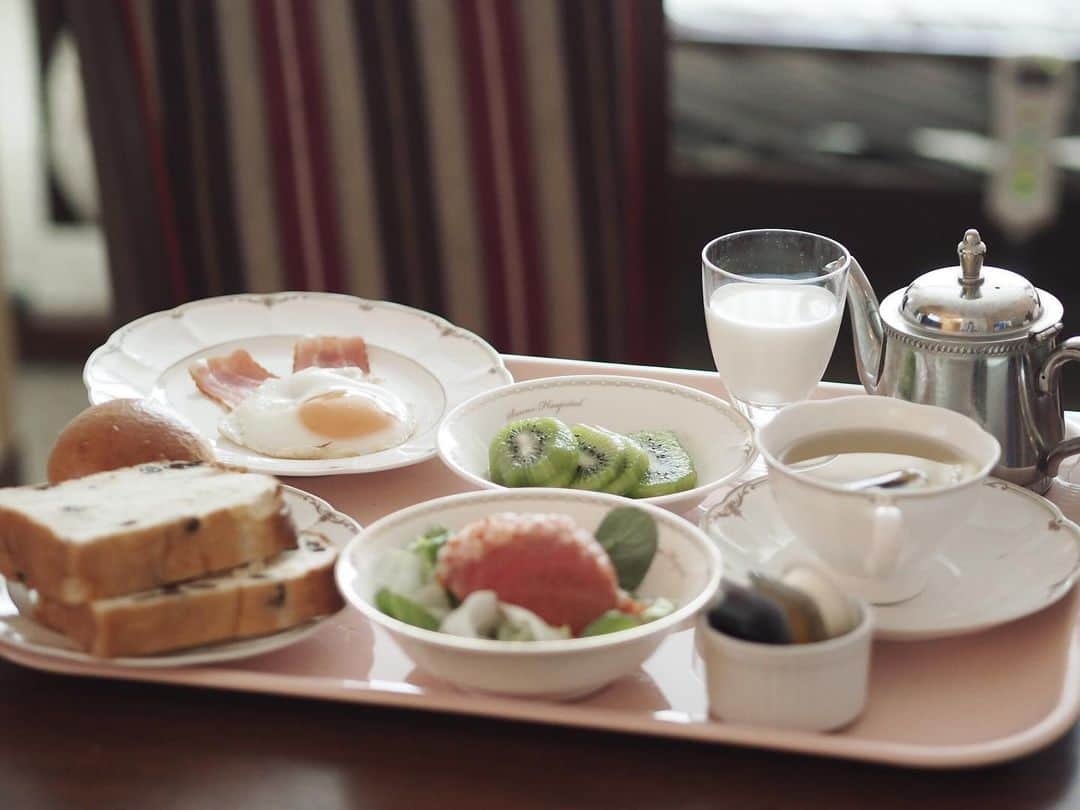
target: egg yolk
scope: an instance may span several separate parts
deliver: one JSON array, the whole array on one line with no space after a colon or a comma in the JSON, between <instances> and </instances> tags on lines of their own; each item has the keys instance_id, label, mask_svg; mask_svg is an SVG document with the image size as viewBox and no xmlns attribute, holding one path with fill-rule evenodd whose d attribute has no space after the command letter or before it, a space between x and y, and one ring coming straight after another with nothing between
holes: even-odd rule
<instances>
[{"instance_id":1,"label":"egg yolk","mask_svg":"<svg viewBox=\"0 0 1080 810\"><path fill-rule=\"evenodd\" d=\"M332 439L343 439L366 435L380 431L396 423L397 417L381 408L378 404L366 397L361 397L338 391L320 395L305 401L299 406L298 413L301 423L314 433Z\"/></svg>"}]
</instances>

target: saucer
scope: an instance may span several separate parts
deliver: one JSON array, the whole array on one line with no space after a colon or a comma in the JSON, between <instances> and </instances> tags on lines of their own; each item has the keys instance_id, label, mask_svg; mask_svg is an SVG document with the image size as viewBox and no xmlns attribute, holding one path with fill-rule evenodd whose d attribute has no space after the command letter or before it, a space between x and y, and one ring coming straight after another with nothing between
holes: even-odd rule
<instances>
[{"instance_id":1,"label":"saucer","mask_svg":"<svg viewBox=\"0 0 1080 810\"><path fill-rule=\"evenodd\" d=\"M1054 504L1025 489L993 478L982 485L979 503L966 522L949 533L933 559L928 584L920 594L902 603L873 606L877 639L915 641L972 633L1030 615L1056 602L1070 590L1080 573L1080 528L1062 514ZM725 576L743 581L749 569L778 573L790 560L811 555L782 522L773 501L768 477L759 477L738 486L707 512L700 525L724 553Z\"/></svg>"}]
</instances>

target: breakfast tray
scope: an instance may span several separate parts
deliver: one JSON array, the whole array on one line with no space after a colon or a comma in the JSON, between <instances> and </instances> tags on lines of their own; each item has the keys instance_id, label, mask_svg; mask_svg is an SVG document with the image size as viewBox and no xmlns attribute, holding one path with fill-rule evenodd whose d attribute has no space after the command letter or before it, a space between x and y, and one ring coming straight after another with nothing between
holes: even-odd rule
<instances>
[{"instance_id":1,"label":"breakfast tray","mask_svg":"<svg viewBox=\"0 0 1080 810\"><path fill-rule=\"evenodd\" d=\"M977 766L1015 758L1047 745L1069 730L1080 716L1080 600L1075 589L1065 599L1036 615L975 635L924 642L877 642L874 647L868 705L858 722L838 733L824 734L744 727L709 719L700 663L693 650L692 629L671 635L638 672L581 701L561 704L466 694L419 671L382 631L372 627L357 611L345 610L302 643L239 662L168 670L136 669L53 660L0 645L0 656L29 667L65 674L265 693L455 713L757 747L905 766L948 768ZM366 524L387 513L423 500L464 490L466 486L435 459L416 466L376 474L290 480ZM715 373L514 357L508 357L507 362L516 380L575 373L628 374L676 382L723 394ZM818 395L833 396L852 391L851 387L823 384Z\"/></svg>"}]
</instances>

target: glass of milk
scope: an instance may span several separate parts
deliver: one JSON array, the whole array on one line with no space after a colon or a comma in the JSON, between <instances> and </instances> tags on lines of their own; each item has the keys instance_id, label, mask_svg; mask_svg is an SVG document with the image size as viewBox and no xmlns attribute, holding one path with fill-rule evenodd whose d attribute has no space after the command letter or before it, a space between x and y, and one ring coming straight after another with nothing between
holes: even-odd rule
<instances>
[{"instance_id":1,"label":"glass of milk","mask_svg":"<svg viewBox=\"0 0 1080 810\"><path fill-rule=\"evenodd\" d=\"M842 315L851 256L846 248L832 239L806 232L768 229L744 231L721 236L707 244L702 253L702 269L704 308L710 344L717 370L737 407L758 427L769 422L781 407L808 398L822 378L834 347Z\"/></svg>"}]
</instances>

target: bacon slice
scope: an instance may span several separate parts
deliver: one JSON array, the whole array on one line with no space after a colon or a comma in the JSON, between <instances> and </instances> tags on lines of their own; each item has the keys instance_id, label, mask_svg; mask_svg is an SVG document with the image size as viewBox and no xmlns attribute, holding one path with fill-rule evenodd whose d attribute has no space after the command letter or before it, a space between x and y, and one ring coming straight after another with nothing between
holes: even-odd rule
<instances>
[{"instance_id":1,"label":"bacon slice","mask_svg":"<svg viewBox=\"0 0 1080 810\"><path fill-rule=\"evenodd\" d=\"M341 337L320 336L302 338L295 344L293 368L294 372L313 366L329 368L357 367L367 374L370 370L366 343L362 337Z\"/></svg>"},{"instance_id":2,"label":"bacon slice","mask_svg":"<svg viewBox=\"0 0 1080 810\"><path fill-rule=\"evenodd\" d=\"M193 363L188 370L200 391L229 409L234 408L266 380L277 376L272 374L256 362L246 350L240 349L226 356L204 358Z\"/></svg>"}]
</instances>

